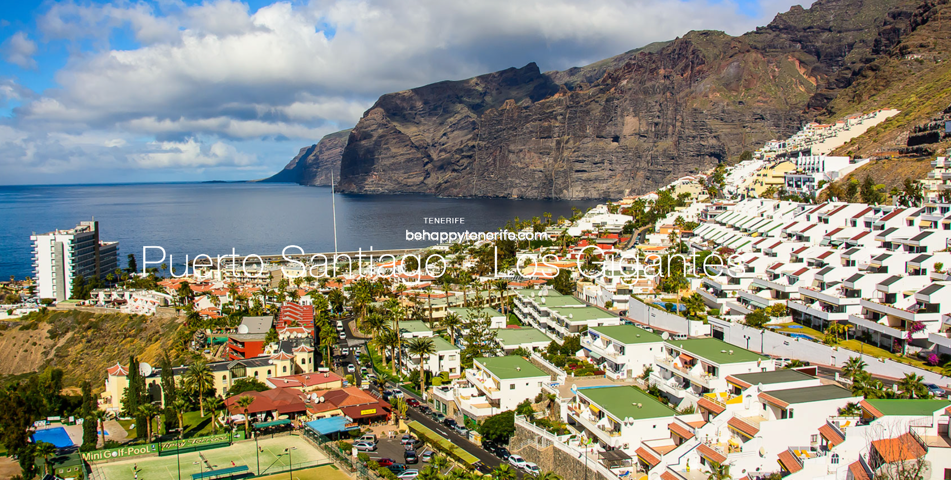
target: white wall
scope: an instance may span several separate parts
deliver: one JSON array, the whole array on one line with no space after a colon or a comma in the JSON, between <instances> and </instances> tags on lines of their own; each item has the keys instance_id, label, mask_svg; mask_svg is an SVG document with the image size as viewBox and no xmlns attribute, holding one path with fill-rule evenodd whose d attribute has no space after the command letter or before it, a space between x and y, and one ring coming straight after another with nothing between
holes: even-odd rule
<instances>
[{"instance_id":1,"label":"white wall","mask_svg":"<svg viewBox=\"0 0 951 480\"><path fill-rule=\"evenodd\" d=\"M774 332L756 329L748 326L719 319L710 319L711 325L716 329L723 329L724 341L743 348L747 348L747 340L744 335L749 336L749 350L780 357L792 358L817 364L841 368L851 357L861 356L867 364L866 371L874 375L896 378L902 378L907 373L913 373L923 376L925 382L945 386L951 385L951 378L890 360L882 361L876 357L865 355L841 348L834 348L807 340L793 338Z\"/></svg>"}]
</instances>

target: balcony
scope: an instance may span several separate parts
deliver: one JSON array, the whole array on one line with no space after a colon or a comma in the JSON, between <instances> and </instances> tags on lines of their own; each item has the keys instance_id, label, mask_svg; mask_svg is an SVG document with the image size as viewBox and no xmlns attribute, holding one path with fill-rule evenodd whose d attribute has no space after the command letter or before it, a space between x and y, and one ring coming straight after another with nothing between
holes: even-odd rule
<instances>
[{"instance_id":1,"label":"balcony","mask_svg":"<svg viewBox=\"0 0 951 480\"><path fill-rule=\"evenodd\" d=\"M620 444L621 431L615 431L609 427L604 426L604 422L610 424L608 417L597 419L592 416L586 407L575 404L568 407L568 417L576 423L584 427L584 429L596 435L603 444L614 447Z\"/></svg>"},{"instance_id":2,"label":"balcony","mask_svg":"<svg viewBox=\"0 0 951 480\"><path fill-rule=\"evenodd\" d=\"M495 382L487 375L480 373L473 369L468 369L467 368L465 378L476 388L487 395L490 399L497 400L501 400L501 393L496 386Z\"/></svg>"},{"instance_id":3,"label":"balcony","mask_svg":"<svg viewBox=\"0 0 951 480\"><path fill-rule=\"evenodd\" d=\"M616 364L622 362L619 358L619 354L612 348L608 350L601 346L601 342L590 340L590 337L584 337L581 343L583 347L587 347L594 353L610 360Z\"/></svg>"},{"instance_id":4,"label":"balcony","mask_svg":"<svg viewBox=\"0 0 951 480\"><path fill-rule=\"evenodd\" d=\"M791 309L807 315L827 321L833 321L848 320L848 312L843 312L827 311L826 308L822 307L820 302L816 302L809 304L803 304L802 302L794 300L787 301L787 306Z\"/></svg>"},{"instance_id":5,"label":"balcony","mask_svg":"<svg viewBox=\"0 0 951 480\"><path fill-rule=\"evenodd\" d=\"M942 314L937 312L933 313L919 313L911 308L905 309L883 304L872 300L861 299L861 304L862 308L878 313L884 316L896 317L906 321L917 321L921 322L940 321Z\"/></svg>"},{"instance_id":6,"label":"balcony","mask_svg":"<svg viewBox=\"0 0 951 480\"><path fill-rule=\"evenodd\" d=\"M691 368L685 368L675 363L671 357L661 356L655 356L655 362L659 365L663 366L673 373L677 375L688 379L692 382L707 388L711 388L710 382L714 377L701 370L699 364Z\"/></svg>"}]
</instances>

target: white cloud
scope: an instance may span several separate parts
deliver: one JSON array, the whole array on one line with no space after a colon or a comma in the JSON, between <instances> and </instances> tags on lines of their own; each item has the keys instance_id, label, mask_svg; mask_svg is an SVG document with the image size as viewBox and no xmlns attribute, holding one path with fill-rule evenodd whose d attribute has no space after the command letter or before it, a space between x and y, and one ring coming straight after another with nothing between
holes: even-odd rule
<instances>
[{"instance_id":1,"label":"white cloud","mask_svg":"<svg viewBox=\"0 0 951 480\"><path fill-rule=\"evenodd\" d=\"M36 61L32 58L37 50L37 46L35 42L29 39L28 35L24 31L19 31L6 40L0 47L2 50L4 58L7 62L12 63L26 69L33 69L37 66Z\"/></svg>"},{"instance_id":2,"label":"white cloud","mask_svg":"<svg viewBox=\"0 0 951 480\"><path fill-rule=\"evenodd\" d=\"M761 0L762 19L738 15L733 0L585 0L447 2L443 0L342 0L278 1L251 13L244 2L217 0L189 6L177 0L153 3L131 0L102 4L52 3L36 22L42 40L73 42L72 57L54 76L60 87L32 96L20 95L12 124L47 149L55 137L42 137L42 132L60 132L73 135L93 131L122 142L99 148L135 167L151 169L189 165L227 164L226 156L241 166L264 157L221 150L226 147L237 149L256 139L293 139L296 143L311 142L332 131L352 126L380 94L446 79L458 79L536 61L544 71L586 64L654 41L670 39L694 29L718 29L737 34L764 23L797 0ZM4 42L8 62L29 65L37 45L21 32ZM124 50L109 46L110 38L120 28L131 33L138 45ZM87 145L62 158L74 158L95 148ZM268 159L276 170L287 159ZM12 98L0 82L0 95Z\"/></svg>"},{"instance_id":3,"label":"white cloud","mask_svg":"<svg viewBox=\"0 0 951 480\"><path fill-rule=\"evenodd\" d=\"M202 167L214 167L227 165L244 166L252 164L255 160L254 156L238 152L235 147L219 141L204 149L195 139L191 138L184 142L156 142L149 145L154 151L132 155L133 159L141 167L151 169L159 168Z\"/></svg>"}]
</instances>

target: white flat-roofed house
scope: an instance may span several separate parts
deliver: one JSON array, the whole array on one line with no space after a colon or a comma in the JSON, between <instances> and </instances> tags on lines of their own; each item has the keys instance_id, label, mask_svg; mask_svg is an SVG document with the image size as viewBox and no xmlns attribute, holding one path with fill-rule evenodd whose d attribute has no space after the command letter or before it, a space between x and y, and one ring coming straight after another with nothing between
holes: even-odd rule
<instances>
[{"instance_id":1,"label":"white flat-roofed house","mask_svg":"<svg viewBox=\"0 0 951 480\"><path fill-rule=\"evenodd\" d=\"M634 325L616 325L590 328L582 338L581 342L584 355L594 363L601 365L608 377L615 379L630 379L642 375L646 368L652 365L654 356L660 354L663 343L661 336Z\"/></svg>"}]
</instances>

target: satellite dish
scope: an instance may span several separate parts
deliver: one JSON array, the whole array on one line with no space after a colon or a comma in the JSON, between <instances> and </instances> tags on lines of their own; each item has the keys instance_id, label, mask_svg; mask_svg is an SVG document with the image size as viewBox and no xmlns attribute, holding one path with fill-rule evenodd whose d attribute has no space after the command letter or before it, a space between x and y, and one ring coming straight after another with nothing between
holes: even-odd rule
<instances>
[{"instance_id":1,"label":"satellite dish","mask_svg":"<svg viewBox=\"0 0 951 480\"><path fill-rule=\"evenodd\" d=\"M670 337L669 333L667 332L662 332L661 336L664 341L668 340Z\"/></svg>"},{"instance_id":2,"label":"satellite dish","mask_svg":"<svg viewBox=\"0 0 951 480\"><path fill-rule=\"evenodd\" d=\"M248 326L244 324L242 324L237 327L237 333L240 334L248 334L249 332Z\"/></svg>"},{"instance_id":3,"label":"satellite dish","mask_svg":"<svg viewBox=\"0 0 951 480\"><path fill-rule=\"evenodd\" d=\"M139 372L143 377L147 377L150 376L153 372L153 368L147 363L143 362L139 364Z\"/></svg>"},{"instance_id":4,"label":"satellite dish","mask_svg":"<svg viewBox=\"0 0 951 480\"><path fill-rule=\"evenodd\" d=\"M326 399L322 396L318 398L318 403L323 403L325 400Z\"/></svg>"}]
</instances>

